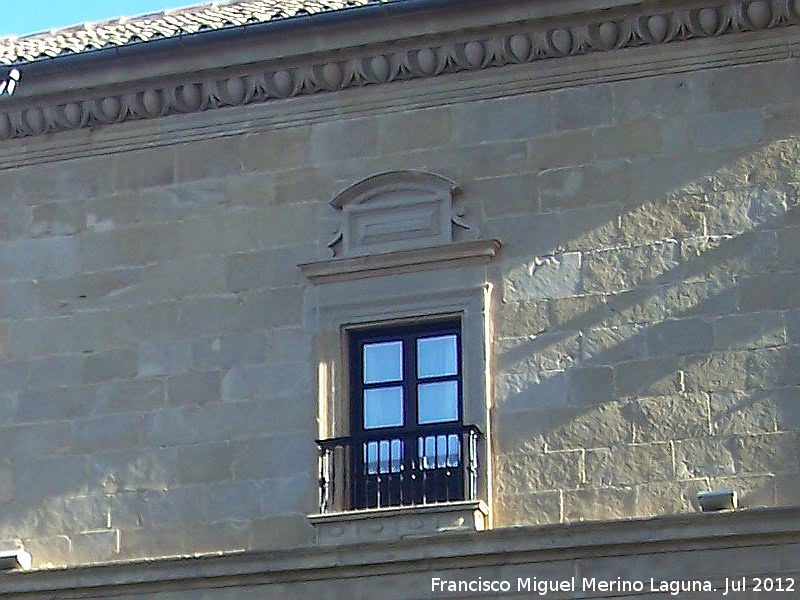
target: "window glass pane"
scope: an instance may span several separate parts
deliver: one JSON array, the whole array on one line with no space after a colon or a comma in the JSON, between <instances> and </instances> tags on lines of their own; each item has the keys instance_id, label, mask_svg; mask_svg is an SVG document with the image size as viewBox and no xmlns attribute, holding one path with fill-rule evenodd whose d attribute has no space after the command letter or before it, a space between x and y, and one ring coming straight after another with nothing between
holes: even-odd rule
<instances>
[{"instance_id":1,"label":"window glass pane","mask_svg":"<svg viewBox=\"0 0 800 600\"><path fill-rule=\"evenodd\" d=\"M402 380L403 367L402 358L402 340L381 343L365 344L363 350L363 373L364 383L376 383Z\"/></svg>"},{"instance_id":2,"label":"window glass pane","mask_svg":"<svg viewBox=\"0 0 800 600\"><path fill-rule=\"evenodd\" d=\"M456 335L448 335L439 337L421 338L417 340L417 372L419 378L428 377L454 375L458 372L457 366Z\"/></svg>"},{"instance_id":3,"label":"window glass pane","mask_svg":"<svg viewBox=\"0 0 800 600\"><path fill-rule=\"evenodd\" d=\"M402 469L403 442L399 439L393 439L391 440L381 440L371 441L364 444L364 470L366 474L391 473L399 473Z\"/></svg>"},{"instance_id":4,"label":"window glass pane","mask_svg":"<svg viewBox=\"0 0 800 600\"><path fill-rule=\"evenodd\" d=\"M403 426L403 389L400 385L391 387L364 389L364 412L364 428L373 428L399 426Z\"/></svg>"},{"instance_id":5,"label":"window glass pane","mask_svg":"<svg viewBox=\"0 0 800 600\"><path fill-rule=\"evenodd\" d=\"M441 468L458 467L460 464L460 443L458 435L452 434L448 435L439 435L420 437L418 439L418 457L420 468L427 470Z\"/></svg>"},{"instance_id":6,"label":"window glass pane","mask_svg":"<svg viewBox=\"0 0 800 600\"><path fill-rule=\"evenodd\" d=\"M424 424L454 421L458 420L458 397L456 381L445 381L418 385L418 424Z\"/></svg>"}]
</instances>

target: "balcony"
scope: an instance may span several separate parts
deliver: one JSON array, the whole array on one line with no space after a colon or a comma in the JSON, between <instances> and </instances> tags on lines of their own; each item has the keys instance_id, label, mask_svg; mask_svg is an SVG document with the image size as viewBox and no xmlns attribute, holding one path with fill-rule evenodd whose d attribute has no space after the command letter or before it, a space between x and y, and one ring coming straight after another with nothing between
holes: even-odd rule
<instances>
[{"instance_id":1,"label":"balcony","mask_svg":"<svg viewBox=\"0 0 800 600\"><path fill-rule=\"evenodd\" d=\"M309 517L319 531L321 543L356 542L365 539L401 537L446 530L483 529L487 510L486 505L478 499L478 443L482 434L476 426L452 424L432 427L385 429L358 435L316 441L320 451L320 492L319 515Z\"/></svg>"}]
</instances>

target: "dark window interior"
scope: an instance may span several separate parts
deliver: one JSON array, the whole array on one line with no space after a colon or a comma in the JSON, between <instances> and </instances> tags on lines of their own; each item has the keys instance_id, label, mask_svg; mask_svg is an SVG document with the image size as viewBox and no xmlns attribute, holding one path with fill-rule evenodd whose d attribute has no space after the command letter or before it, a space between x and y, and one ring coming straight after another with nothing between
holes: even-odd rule
<instances>
[{"instance_id":1,"label":"dark window interior","mask_svg":"<svg viewBox=\"0 0 800 600\"><path fill-rule=\"evenodd\" d=\"M375 329L352 334L350 342L351 376L351 459L353 464L352 493L354 509L430 503L464 499L464 439L462 429L462 395L460 325L458 321L441 321L412 326Z\"/></svg>"}]
</instances>

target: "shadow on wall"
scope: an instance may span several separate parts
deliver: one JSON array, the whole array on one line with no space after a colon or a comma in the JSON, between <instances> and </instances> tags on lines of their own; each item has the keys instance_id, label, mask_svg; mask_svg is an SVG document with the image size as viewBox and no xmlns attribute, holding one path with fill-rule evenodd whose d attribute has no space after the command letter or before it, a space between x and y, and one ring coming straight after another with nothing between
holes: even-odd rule
<instances>
[{"instance_id":1,"label":"shadow on wall","mask_svg":"<svg viewBox=\"0 0 800 600\"><path fill-rule=\"evenodd\" d=\"M696 490L728 486L738 489L745 505L787 503L798 497L797 430L800 424L796 313L800 303L796 180L800 171L800 141L779 140L732 159L729 151L675 159L643 159L632 184L642 193L630 206L610 201L563 211L511 219L495 264L506 265L494 349L494 431L498 525L655 515L690 510ZM81 387L82 396L62 389L41 396L40 407L52 402L71 403L69 420L41 416L0 439L0 448L18 461L0 467L0 541L24 540L37 560L69 563L258 547L311 538L304 515L316 507L316 451L303 426L314 422L315 407L296 402L302 394L265 397L276 381L296 386L294 371L306 357L240 371L248 397L222 403L219 388L232 367L215 367L219 380L196 388L184 381L188 398L216 389L217 396L192 406L169 406L163 381L133 372L116 408L127 417L103 421L105 383ZM275 402L299 411L291 429L300 452L288 455L261 435L270 422ZM145 343L126 329L119 339L137 348ZM144 309L131 313L130 330L146 317ZM144 419L149 427L147 438L139 434ZM0 409L14 404L0 394ZM235 437L245 433L253 438L246 443Z\"/></svg>"},{"instance_id":2,"label":"shadow on wall","mask_svg":"<svg viewBox=\"0 0 800 600\"><path fill-rule=\"evenodd\" d=\"M682 163L681 186L666 187L663 175L642 190L643 202L635 206L598 205L593 218L575 219L576 229L548 227L530 234L538 256L533 262L513 263L506 258L500 322L496 327L493 413L497 523L503 525L654 515L695 510L698 490L731 487L739 492L742 506L796 504L800 483L800 353L798 349L800 294L800 140L778 140L705 171L709 162ZM567 223L569 211L551 217Z\"/></svg>"}]
</instances>

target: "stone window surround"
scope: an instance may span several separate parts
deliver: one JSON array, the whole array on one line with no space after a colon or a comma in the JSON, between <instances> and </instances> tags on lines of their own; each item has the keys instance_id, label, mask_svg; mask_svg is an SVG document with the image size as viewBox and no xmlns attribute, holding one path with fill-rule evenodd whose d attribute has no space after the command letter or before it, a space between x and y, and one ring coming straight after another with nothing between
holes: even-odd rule
<instances>
[{"instance_id":1,"label":"stone window surround","mask_svg":"<svg viewBox=\"0 0 800 600\"><path fill-rule=\"evenodd\" d=\"M455 524L491 527L491 513L485 507L491 505L490 475L491 471L489 407L489 306L493 286L485 281L484 269L478 266L447 269L449 278L439 270L383 276L325 284L310 289L318 339L318 411L319 435L321 439L348 435L350 426L349 361L349 333L369 327L408 324L456 317L461 321L463 385L463 423L477 425L483 434L478 447L479 472L477 497L486 501L458 503L469 516L459 515L446 527L441 526L441 514L433 519L438 530L452 530ZM374 530L376 520L383 516L395 516L401 513L415 515L414 525L419 526L420 519L429 522L431 513L445 513L452 516L447 504L396 509L373 509L309 516L314 525L330 523L335 529L341 527L343 519ZM404 292L409 289L425 290L411 295ZM483 353L469 350L483 347ZM436 281L444 281L444 285L436 286Z\"/></svg>"},{"instance_id":2,"label":"stone window surround","mask_svg":"<svg viewBox=\"0 0 800 600\"><path fill-rule=\"evenodd\" d=\"M427 247L390 243L385 252L344 257L298 265L313 285L307 289L305 298L306 324L317 334L318 434L321 440L350 434L349 352L351 332L368 328L423 323L427 320L458 319L461 323L463 412L463 423L476 425L483 435L478 445L479 472L477 501L422 506L335 512L308 516L317 529L319 543L344 543L384 536L426 535L438 531L491 528L491 467L489 358L491 284L487 282L485 265L494 257L500 245L497 240L454 241L449 231L438 240L421 240ZM397 172L367 179L336 197L330 204L340 212L347 226L348 210L342 211L342 196L350 193L361 205L365 197L374 197L376 211L385 205L379 195L352 194L353 190L363 190L371 181L383 186L389 177L402 188L402 176ZM451 204L442 212L440 223L452 227ZM410 180L419 179L419 173L410 173ZM442 178L452 191L458 189Z\"/></svg>"},{"instance_id":3,"label":"stone window surround","mask_svg":"<svg viewBox=\"0 0 800 600\"><path fill-rule=\"evenodd\" d=\"M374 292L375 304L343 294L339 303L322 292L317 297L326 301L318 307L318 355L320 436L333 437L348 435L350 426L349 399L349 336L351 332L371 328L397 325L402 326L449 318L457 318L461 320L463 384L463 419L465 424L476 424L486 436L488 421L488 408L486 404L488 389L487 373L488 355L469 351L475 348L486 348L488 340L487 319L492 286L488 283L461 287L448 286L411 295L380 295L380 289L386 287L383 276L360 281L357 288ZM405 281L420 281L434 279L429 277L394 276ZM339 288L354 286L335 286Z\"/></svg>"}]
</instances>

